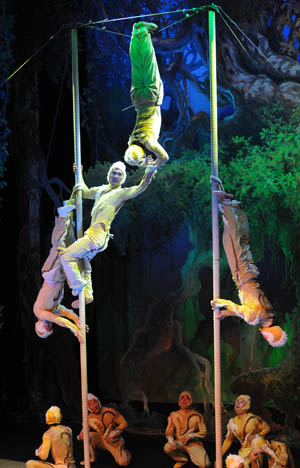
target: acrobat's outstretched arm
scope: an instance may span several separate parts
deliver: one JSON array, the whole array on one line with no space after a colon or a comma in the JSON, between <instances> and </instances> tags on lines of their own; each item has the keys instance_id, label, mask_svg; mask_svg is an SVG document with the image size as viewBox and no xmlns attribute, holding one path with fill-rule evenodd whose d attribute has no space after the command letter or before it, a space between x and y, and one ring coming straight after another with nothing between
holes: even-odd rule
<instances>
[{"instance_id":1,"label":"acrobat's outstretched arm","mask_svg":"<svg viewBox=\"0 0 300 468\"><path fill-rule=\"evenodd\" d=\"M216 308L221 309L216 318L220 319L231 316L239 317L251 325L258 325L260 317L260 310L262 309L255 305L252 307L237 304L232 301L220 298L211 301L212 308L214 309Z\"/></svg>"},{"instance_id":2,"label":"acrobat's outstretched arm","mask_svg":"<svg viewBox=\"0 0 300 468\"><path fill-rule=\"evenodd\" d=\"M43 320L49 322L54 323L60 326L67 328L76 336L80 343L82 342L82 338L80 326L79 317L71 310L67 309L63 306L59 305L57 309L58 316L56 313L40 308L39 310L35 309L34 312L36 316L39 320ZM68 318L64 318L62 315L66 316Z\"/></svg>"},{"instance_id":3,"label":"acrobat's outstretched arm","mask_svg":"<svg viewBox=\"0 0 300 468\"><path fill-rule=\"evenodd\" d=\"M124 189L125 196L125 200L131 199L134 198L144 192L148 187L156 171L156 167L154 166L155 167L150 167L146 168L144 175L139 185L130 187Z\"/></svg>"}]
</instances>

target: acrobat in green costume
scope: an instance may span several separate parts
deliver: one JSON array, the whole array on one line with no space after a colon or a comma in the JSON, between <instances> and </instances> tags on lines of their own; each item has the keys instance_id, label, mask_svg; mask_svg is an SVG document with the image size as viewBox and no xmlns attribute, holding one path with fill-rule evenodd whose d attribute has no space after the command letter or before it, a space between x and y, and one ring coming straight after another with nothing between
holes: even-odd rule
<instances>
[{"instance_id":1,"label":"acrobat in green costume","mask_svg":"<svg viewBox=\"0 0 300 468\"><path fill-rule=\"evenodd\" d=\"M151 33L157 29L157 25L152 23L140 22L134 24L132 34L130 46L130 55L132 67L131 100L136 110L136 119L135 126L128 142L129 146L125 153L125 160L129 165L146 166L155 166L159 167L166 163L169 158L167 153L163 147L158 143L161 125L161 111L160 107L162 103L164 91L151 38ZM151 158L153 154L156 159Z\"/></svg>"}]
</instances>

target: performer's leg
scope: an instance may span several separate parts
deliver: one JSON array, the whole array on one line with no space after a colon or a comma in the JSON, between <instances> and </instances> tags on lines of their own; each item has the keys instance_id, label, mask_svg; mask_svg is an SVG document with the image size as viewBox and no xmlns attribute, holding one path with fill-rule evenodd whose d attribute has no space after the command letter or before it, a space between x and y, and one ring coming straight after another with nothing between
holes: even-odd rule
<instances>
[{"instance_id":1,"label":"performer's leg","mask_svg":"<svg viewBox=\"0 0 300 468\"><path fill-rule=\"evenodd\" d=\"M240 237L238 227L238 220L232 207L223 203L222 205L224 221L223 245L232 274L233 280L240 286L251 280L257 280L259 273L257 267L252 263L251 265L248 261L240 241Z\"/></svg>"},{"instance_id":2,"label":"performer's leg","mask_svg":"<svg viewBox=\"0 0 300 468\"><path fill-rule=\"evenodd\" d=\"M83 267L83 278L86 283L86 285L84 289L85 301L86 304L93 302L93 295L92 278L91 276L92 270L90 262L87 257L84 257L81 263ZM73 308L79 308L79 300L77 299L71 303L72 307ZM80 270L81 272L81 267Z\"/></svg>"},{"instance_id":3,"label":"performer's leg","mask_svg":"<svg viewBox=\"0 0 300 468\"><path fill-rule=\"evenodd\" d=\"M181 466L182 466L187 463L189 459L187 455L183 450L184 449L179 448L175 450L171 448L171 446L168 441L164 446L164 452L173 459L177 461L176 465L178 468Z\"/></svg>"},{"instance_id":4,"label":"performer's leg","mask_svg":"<svg viewBox=\"0 0 300 468\"><path fill-rule=\"evenodd\" d=\"M51 467L55 468L55 464L54 464L47 462L43 462L39 460L30 460L25 464L26 468L42 468Z\"/></svg>"},{"instance_id":5,"label":"performer's leg","mask_svg":"<svg viewBox=\"0 0 300 468\"><path fill-rule=\"evenodd\" d=\"M52 246L50 250L49 254L42 268L42 273L47 272L55 268L60 266L59 257L59 249L63 249L66 247L65 240L66 234L68 230L70 222L70 218L55 217L55 225L52 232L51 240Z\"/></svg>"},{"instance_id":6,"label":"performer's leg","mask_svg":"<svg viewBox=\"0 0 300 468\"><path fill-rule=\"evenodd\" d=\"M158 27L151 23L145 23L141 22L134 25L130 46L130 54L132 70L131 96L132 102L136 107L144 105L161 105L163 97L163 87L156 58L156 57L149 30L153 30Z\"/></svg>"},{"instance_id":7,"label":"performer's leg","mask_svg":"<svg viewBox=\"0 0 300 468\"><path fill-rule=\"evenodd\" d=\"M92 250L96 250L94 245L87 235L85 235L79 239L64 250L60 256L60 260L62 265L70 287L73 289L73 294L77 295L86 284L86 281L82 277L77 262L84 257L89 254Z\"/></svg>"},{"instance_id":8,"label":"performer's leg","mask_svg":"<svg viewBox=\"0 0 300 468\"><path fill-rule=\"evenodd\" d=\"M210 463L209 458L204 448L202 443L195 442L191 442L186 446L185 447L186 452L188 453L193 464L199 467L204 468L209 467Z\"/></svg>"},{"instance_id":9,"label":"performer's leg","mask_svg":"<svg viewBox=\"0 0 300 468\"><path fill-rule=\"evenodd\" d=\"M130 453L125 447L125 442L123 438L124 437L118 437L113 440L113 442L109 443L104 439L102 439L102 443L105 449L106 450L110 452L114 459L116 463L120 466L125 466L129 465L130 462L132 457Z\"/></svg>"}]
</instances>

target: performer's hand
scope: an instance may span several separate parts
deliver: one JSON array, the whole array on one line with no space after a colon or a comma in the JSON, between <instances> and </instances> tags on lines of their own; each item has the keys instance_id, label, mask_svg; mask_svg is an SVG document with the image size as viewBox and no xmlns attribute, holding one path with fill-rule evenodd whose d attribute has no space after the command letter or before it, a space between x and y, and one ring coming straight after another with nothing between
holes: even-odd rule
<instances>
[{"instance_id":1,"label":"performer's hand","mask_svg":"<svg viewBox=\"0 0 300 468\"><path fill-rule=\"evenodd\" d=\"M77 170L77 165L74 161L73 166L73 171L76 172ZM83 171L83 167L81 164L81 173Z\"/></svg>"},{"instance_id":2,"label":"performer's hand","mask_svg":"<svg viewBox=\"0 0 300 468\"><path fill-rule=\"evenodd\" d=\"M214 312L216 310L214 309L219 309L223 307L226 308L226 304L221 300L219 299L215 299L211 301L211 305ZM220 310L218 314L216 316L217 319L221 319L225 317L226 315L225 310Z\"/></svg>"},{"instance_id":3,"label":"performer's hand","mask_svg":"<svg viewBox=\"0 0 300 468\"><path fill-rule=\"evenodd\" d=\"M81 325L79 316L75 321L76 326L81 330ZM86 333L90 332L89 331L89 327L88 324L85 325L86 329Z\"/></svg>"},{"instance_id":4,"label":"performer's hand","mask_svg":"<svg viewBox=\"0 0 300 468\"><path fill-rule=\"evenodd\" d=\"M82 333L80 328L79 328L76 333L76 336L80 344L84 343L83 342L83 338Z\"/></svg>"},{"instance_id":5,"label":"performer's hand","mask_svg":"<svg viewBox=\"0 0 300 468\"><path fill-rule=\"evenodd\" d=\"M247 438L247 441L252 442L253 440L256 436L256 434L249 434Z\"/></svg>"},{"instance_id":6,"label":"performer's hand","mask_svg":"<svg viewBox=\"0 0 300 468\"><path fill-rule=\"evenodd\" d=\"M190 439L190 435L188 434L187 434L183 436L181 440L182 444L185 445L187 444Z\"/></svg>"},{"instance_id":7,"label":"performer's hand","mask_svg":"<svg viewBox=\"0 0 300 468\"><path fill-rule=\"evenodd\" d=\"M173 441L168 444L170 444L170 448L173 450L176 450L178 448L177 445L176 441L174 439Z\"/></svg>"},{"instance_id":8,"label":"performer's hand","mask_svg":"<svg viewBox=\"0 0 300 468\"><path fill-rule=\"evenodd\" d=\"M112 443L116 437L120 436L121 432L122 431L116 430L112 430L114 431L110 431L108 435L107 435L105 439L108 443Z\"/></svg>"},{"instance_id":9,"label":"performer's hand","mask_svg":"<svg viewBox=\"0 0 300 468\"><path fill-rule=\"evenodd\" d=\"M73 191L72 193L76 194L78 191L83 190L83 186L79 183L80 184L75 184L74 189L73 187Z\"/></svg>"},{"instance_id":10,"label":"performer's hand","mask_svg":"<svg viewBox=\"0 0 300 468\"><path fill-rule=\"evenodd\" d=\"M83 431L81 431L77 436L77 440L83 440Z\"/></svg>"},{"instance_id":11,"label":"performer's hand","mask_svg":"<svg viewBox=\"0 0 300 468\"><path fill-rule=\"evenodd\" d=\"M148 166L155 166L157 165L157 161L155 161L151 155L147 155L149 156L146 156L145 161L145 165Z\"/></svg>"},{"instance_id":12,"label":"performer's hand","mask_svg":"<svg viewBox=\"0 0 300 468\"><path fill-rule=\"evenodd\" d=\"M260 452L259 450L255 450L255 451L251 453L251 462L254 461L256 461L258 457L258 455Z\"/></svg>"}]
</instances>

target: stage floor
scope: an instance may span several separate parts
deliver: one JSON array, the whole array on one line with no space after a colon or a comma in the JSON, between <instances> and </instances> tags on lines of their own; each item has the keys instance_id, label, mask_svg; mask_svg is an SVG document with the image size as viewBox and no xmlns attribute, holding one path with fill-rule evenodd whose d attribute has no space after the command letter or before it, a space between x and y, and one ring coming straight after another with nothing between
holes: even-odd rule
<instances>
[{"instance_id":1,"label":"stage floor","mask_svg":"<svg viewBox=\"0 0 300 468\"><path fill-rule=\"evenodd\" d=\"M14 425L3 424L0 430L0 468L25 468L26 461L30 459L37 459L34 455L35 449L40 445L43 432L47 429L47 425L19 424ZM151 435L139 434L126 431L124 435L126 446L133 456L129 468L172 468L174 463L163 451L163 447L166 441L163 435ZM80 468L80 461L83 460L83 450L82 443L76 440L76 436L80 431L81 427L76 424L69 424L73 431L74 456L76 461L76 468ZM112 457L108 452L99 452L99 457L98 462L91 465L92 468L115 468L118 466ZM213 442L203 442L212 463L215 458L215 448ZM300 450L292 448L292 453L294 458L295 466L300 468ZM238 453L239 445L234 443L229 451L232 453ZM195 464L187 463L184 468L195 468Z\"/></svg>"},{"instance_id":2,"label":"stage floor","mask_svg":"<svg viewBox=\"0 0 300 468\"><path fill-rule=\"evenodd\" d=\"M23 468L25 467L25 463L16 461L8 460L4 459L0 459L0 468Z\"/></svg>"}]
</instances>

